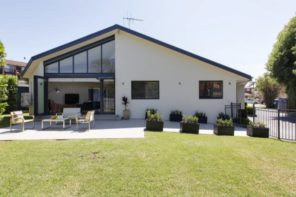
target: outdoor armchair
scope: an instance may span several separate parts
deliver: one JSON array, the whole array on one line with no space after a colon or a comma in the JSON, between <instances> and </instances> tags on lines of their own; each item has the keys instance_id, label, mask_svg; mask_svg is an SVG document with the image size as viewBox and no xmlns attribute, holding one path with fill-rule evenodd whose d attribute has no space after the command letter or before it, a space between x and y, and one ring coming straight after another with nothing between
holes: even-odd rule
<instances>
[{"instance_id":1,"label":"outdoor armchair","mask_svg":"<svg viewBox=\"0 0 296 197\"><path fill-rule=\"evenodd\" d=\"M22 111L13 111L11 112L10 113L10 132L12 129L12 125L20 124L21 126L21 130L24 131L25 127L25 123L33 122L33 129L35 126L34 116L32 115L31 114L32 118L30 119L25 119Z\"/></svg>"},{"instance_id":2,"label":"outdoor armchair","mask_svg":"<svg viewBox=\"0 0 296 197\"><path fill-rule=\"evenodd\" d=\"M91 123L93 123L93 128L95 125L95 121L94 116L95 112L93 109L92 111L88 111L84 117L77 117L76 120L76 128L78 129L80 123L84 124L88 124L88 130L90 130Z\"/></svg>"}]
</instances>

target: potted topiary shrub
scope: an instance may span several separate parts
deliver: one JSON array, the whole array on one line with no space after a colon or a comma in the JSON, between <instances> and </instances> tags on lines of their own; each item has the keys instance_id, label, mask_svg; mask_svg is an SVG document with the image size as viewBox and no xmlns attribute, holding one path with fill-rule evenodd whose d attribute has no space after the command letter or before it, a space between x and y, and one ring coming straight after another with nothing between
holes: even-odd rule
<instances>
[{"instance_id":1,"label":"potted topiary shrub","mask_svg":"<svg viewBox=\"0 0 296 197\"><path fill-rule=\"evenodd\" d=\"M196 116L198 119L198 123L202 123L207 124L207 117L205 113L201 112L196 112L194 116Z\"/></svg>"},{"instance_id":2,"label":"potted topiary shrub","mask_svg":"<svg viewBox=\"0 0 296 197\"><path fill-rule=\"evenodd\" d=\"M232 135L233 137L234 133L234 128L233 123L231 119L217 119L216 124L214 124L214 134L219 135Z\"/></svg>"},{"instance_id":3,"label":"potted topiary shrub","mask_svg":"<svg viewBox=\"0 0 296 197\"><path fill-rule=\"evenodd\" d=\"M199 129L198 118L195 116L186 116L188 117L184 117L182 121L180 123L180 132L183 133L190 133L199 134Z\"/></svg>"},{"instance_id":4,"label":"potted topiary shrub","mask_svg":"<svg viewBox=\"0 0 296 197\"><path fill-rule=\"evenodd\" d=\"M163 131L164 122L163 121L160 114L158 113L151 113L149 110L147 113L146 128L146 130L153 131Z\"/></svg>"},{"instance_id":5,"label":"potted topiary shrub","mask_svg":"<svg viewBox=\"0 0 296 197\"><path fill-rule=\"evenodd\" d=\"M182 112L178 110L175 110L171 112L170 115L170 119L169 117L170 121L178 122L182 121L183 116Z\"/></svg>"},{"instance_id":6,"label":"potted topiary shrub","mask_svg":"<svg viewBox=\"0 0 296 197\"><path fill-rule=\"evenodd\" d=\"M151 108L149 108L145 110L145 121L148 117L148 112L149 110L150 114L154 114L157 113L157 109Z\"/></svg>"},{"instance_id":7,"label":"potted topiary shrub","mask_svg":"<svg viewBox=\"0 0 296 197\"><path fill-rule=\"evenodd\" d=\"M253 137L259 137L268 138L269 136L269 128L267 128L265 124L260 122L256 122L256 123L250 121L248 126L247 127L247 135Z\"/></svg>"},{"instance_id":8,"label":"potted topiary shrub","mask_svg":"<svg viewBox=\"0 0 296 197\"><path fill-rule=\"evenodd\" d=\"M125 109L123 111L123 118L124 120L128 120L130 117L130 110L128 109L127 108L129 102L127 97L123 96L125 97L122 97L122 104L124 105Z\"/></svg>"}]
</instances>

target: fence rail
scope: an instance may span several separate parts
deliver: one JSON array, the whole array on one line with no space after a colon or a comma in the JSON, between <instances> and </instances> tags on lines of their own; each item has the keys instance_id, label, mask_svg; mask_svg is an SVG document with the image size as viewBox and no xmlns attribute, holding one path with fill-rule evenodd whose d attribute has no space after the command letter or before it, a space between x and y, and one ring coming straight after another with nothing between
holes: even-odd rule
<instances>
[{"instance_id":1,"label":"fence rail","mask_svg":"<svg viewBox=\"0 0 296 197\"><path fill-rule=\"evenodd\" d=\"M255 108L253 118L253 122L263 122L269 129L269 133L270 137L272 137L280 139L296 141L296 109L273 109Z\"/></svg>"}]
</instances>

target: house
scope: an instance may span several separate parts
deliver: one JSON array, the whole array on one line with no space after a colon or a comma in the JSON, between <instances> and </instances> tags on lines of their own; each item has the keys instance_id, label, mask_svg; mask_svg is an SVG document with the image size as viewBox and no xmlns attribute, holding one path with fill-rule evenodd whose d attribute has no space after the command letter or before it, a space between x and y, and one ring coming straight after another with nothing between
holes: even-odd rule
<instances>
[{"instance_id":1,"label":"house","mask_svg":"<svg viewBox=\"0 0 296 197\"><path fill-rule=\"evenodd\" d=\"M131 118L144 118L145 108L156 108L162 115L164 119L168 119L171 110L182 110L185 115L192 115L196 110L207 113L210 122L214 122L218 113L224 111L225 104L244 102L244 86L250 80L251 76L226 66L142 34L119 25L115 25L110 27L39 54L32 57L23 73L24 77L29 79L30 92L33 96L31 111L38 115L54 113L64 107L80 107L83 111L92 109L101 114L112 114L122 116L123 107L122 102L122 97L127 96L130 102L128 106L131 112Z\"/></svg>"},{"instance_id":2,"label":"house","mask_svg":"<svg viewBox=\"0 0 296 197\"><path fill-rule=\"evenodd\" d=\"M14 75L18 77L18 82L17 87L18 85L17 102L17 107L18 109L22 108L21 105L21 94L29 91L28 81L22 78L21 74L22 72L25 68L27 63L26 62L11 60L6 60L6 64L4 67L0 67L0 74L9 75Z\"/></svg>"},{"instance_id":3,"label":"house","mask_svg":"<svg viewBox=\"0 0 296 197\"><path fill-rule=\"evenodd\" d=\"M24 69L26 65L26 63L24 62L12 60L6 60L6 65L4 67L0 67L0 74L6 74L20 76L21 73Z\"/></svg>"}]
</instances>

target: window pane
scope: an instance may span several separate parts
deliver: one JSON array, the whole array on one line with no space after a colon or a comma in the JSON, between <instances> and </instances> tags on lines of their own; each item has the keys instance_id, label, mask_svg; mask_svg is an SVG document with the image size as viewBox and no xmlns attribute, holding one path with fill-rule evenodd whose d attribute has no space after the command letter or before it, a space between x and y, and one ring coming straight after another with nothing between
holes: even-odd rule
<instances>
[{"instance_id":1,"label":"window pane","mask_svg":"<svg viewBox=\"0 0 296 197\"><path fill-rule=\"evenodd\" d=\"M73 57L69 57L69 58L64 59L60 61L60 73L72 73L73 71Z\"/></svg>"},{"instance_id":2,"label":"window pane","mask_svg":"<svg viewBox=\"0 0 296 197\"><path fill-rule=\"evenodd\" d=\"M50 64L46 66L45 67L45 72L48 73L58 73L58 62L57 62Z\"/></svg>"},{"instance_id":3,"label":"window pane","mask_svg":"<svg viewBox=\"0 0 296 197\"><path fill-rule=\"evenodd\" d=\"M102 60L103 68L103 73L114 73L115 65L115 44L114 40L112 41L111 41L102 45L102 54L103 62Z\"/></svg>"},{"instance_id":4,"label":"window pane","mask_svg":"<svg viewBox=\"0 0 296 197\"><path fill-rule=\"evenodd\" d=\"M83 53L80 53L74 56L74 72L77 73L86 73L87 71L87 61L86 52L81 52Z\"/></svg>"},{"instance_id":5,"label":"window pane","mask_svg":"<svg viewBox=\"0 0 296 197\"><path fill-rule=\"evenodd\" d=\"M94 48L93 48L89 50L88 51L88 60L89 68L88 72L91 73L100 73L101 71L101 46L99 46Z\"/></svg>"},{"instance_id":6,"label":"window pane","mask_svg":"<svg viewBox=\"0 0 296 197\"><path fill-rule=\"evenodd\" d=\"M159 99L159 82L157 81L132 81L132 99Z\"/></svg>"},{"instance_id":7,"label":"window pane","mask_svg":"<svg viewBox=\"0 0 296 197\"><path fill-rule=\"evenodd\" d=\"M223 96L223 82L221 81L200 81L199 84L199 98L222 98Z\"/></svg>"}]
</instances>

